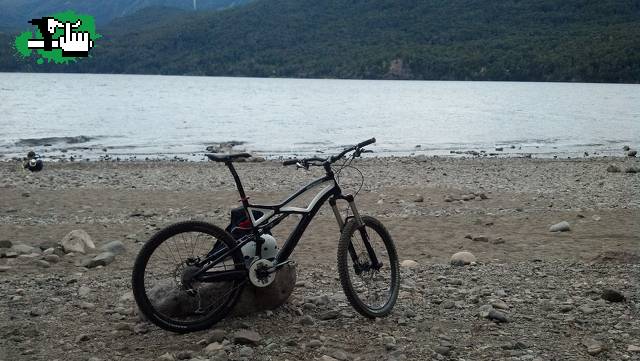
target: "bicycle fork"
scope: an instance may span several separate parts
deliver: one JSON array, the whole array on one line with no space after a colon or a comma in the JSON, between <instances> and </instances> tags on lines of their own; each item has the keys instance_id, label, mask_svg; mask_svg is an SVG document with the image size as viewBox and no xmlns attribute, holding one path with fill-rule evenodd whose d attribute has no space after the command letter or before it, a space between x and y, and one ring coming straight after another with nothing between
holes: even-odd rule
<instances>
[{"instance_id":1,"label":"bicycle fork","mask_svg":"<svg viewBox=\"0 0 640 361\"><path fill-rule=\"evenodd\" d=\"M355 273L359 275L362 272L371 269L378 270L382 267L382 263L378 261L377 257L373 248L364 223L355 204L354 196L348 195L343 198L347 201L352 212L364 245L370 260L370 264L360 262L358 255L354 247L352 242L349 243L348 250L354 264ZM341 232L343 231L345 223L349 217L344 221L338 209L336 199L330 199L329 201Z\"/></svg>"}]
</instances>

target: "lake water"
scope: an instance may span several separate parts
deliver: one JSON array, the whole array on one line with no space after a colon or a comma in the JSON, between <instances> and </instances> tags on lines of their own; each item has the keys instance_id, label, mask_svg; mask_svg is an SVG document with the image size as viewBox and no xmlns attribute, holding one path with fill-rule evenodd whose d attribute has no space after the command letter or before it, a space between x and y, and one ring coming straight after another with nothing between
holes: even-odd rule
<instances>
[{"instance_id":1,"label":"lake water","mask_svg":"<svg viewBox=\"0 0 640 361\"><path fill-rule=\"evenodd\" d=\"M74 155L78 158L96 158L105 154L126 158L134 154L138 159L148 157L201 159L206 145L233 140L247 142L239 147L269 157L334 151L344 146L375 136L379 142L371 148L379 155L403 155L412 154L449 155L451 151L482 150L495 153L495 147L505 147L500 154L515 155L530 153L540 157L563 156L581 156L584 151L601 155L622 155L622 145L640 146L640 85L551 83L402 81L284 79L77 74L44 74L0 73L0 152L4 159L25 154L30 149L49 157Z\"/></svg>"}]
</instances>

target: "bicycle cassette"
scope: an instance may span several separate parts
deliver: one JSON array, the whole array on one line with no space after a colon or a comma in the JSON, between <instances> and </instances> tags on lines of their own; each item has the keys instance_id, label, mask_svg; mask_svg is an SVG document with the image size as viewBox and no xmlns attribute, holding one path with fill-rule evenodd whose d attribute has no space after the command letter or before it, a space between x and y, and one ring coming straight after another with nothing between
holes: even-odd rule
<instances>
[{"instance_id":1,"label":"bicycle cassette","mask_svg":"<svg viewBox=\"0 0 640 361\"><path fill-rule=\"evenodd\" d=\"M275 279L276 273L277 272L269 270L273 267L273 262L265 259L259 259L252 262L249 271L249 278L252 284L257 287L261 288L269 286Z\"/></svg>"}]
</instances>

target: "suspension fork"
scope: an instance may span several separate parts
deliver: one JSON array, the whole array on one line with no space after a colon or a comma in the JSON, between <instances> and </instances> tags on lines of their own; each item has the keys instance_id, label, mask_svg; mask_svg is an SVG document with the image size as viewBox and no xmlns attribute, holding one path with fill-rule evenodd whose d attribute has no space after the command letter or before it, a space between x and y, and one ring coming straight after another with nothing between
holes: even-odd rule
<instances>
[{"instance_id":1,"label":"suspension fork","mask_svg":"<svg viewBox=\"0 0 640 361\"><path fill-rule=\"evenodd\" d=\"M370 260L371 260L371 268L378 270L382 265L378 260L372 245L364 223L357 209L353 195L347 195L343 197L349 204L349 206L354 216L353 217L356 223ZM345 223L337 207L336 200L332 197L329 201L341 231L343 231ZM358 260L358 256L352 243L349 243L348 250L354 264L355 265L359 265ZM362 271L359 267L355 267L357 275Z\"/></svg>"}]
</instances>

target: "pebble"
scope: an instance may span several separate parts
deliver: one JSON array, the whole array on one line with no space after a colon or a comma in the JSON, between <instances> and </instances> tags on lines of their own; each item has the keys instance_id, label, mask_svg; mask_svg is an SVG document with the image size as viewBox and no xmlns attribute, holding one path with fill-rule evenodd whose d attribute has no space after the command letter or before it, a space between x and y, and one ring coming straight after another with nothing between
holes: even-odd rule
<instances>
[{"instance_id":1,"label":"pebble","mask_svg":"<svg viewBox=\"0 0 640 361\"><path fill-rule=\"evenodd\" d=\"M625 296L620 292L616 290L612 289L604 289L601 295L601 298L607 301L612 302L621 302L625 301Z\"/></svg>"},{"instance_id":2,"label":"pebble","mask_svg":"<svg viewBox=\"0 0 640 361\"><path fill-rule=\"evenodd\" d=\"M417 196L414 200L414 202L419 203L425 202L424 201L424 197L422 196Z\"/></svg>"},{"instance_id":3,"label":"pebble","mask_svg":"<svg viewBox=\"0 0 640 361\"><path fill-rule=\"evenodd\" d=\"M585 305L578 307L578 310L585 314L593 314L595 311L596 310L592 308Z\"/></svg>"},{"instance_id":4,"label":"pebble","mask_svg":"<svg viewBox=\"0 0 640 361\"><path fill-rule=\"evenodd\" d=\"M462 252L455 253L451 258L450 263L451 265L458 266L464 266L476 262L476 257L471 253L466 251L462 251Z\"/></svg>"},{"instance_id":5,"label":"pebble","mask_svg":"<svg viewBox=\"0 0 640 361\"><path fill-rule=\"evenodd\" d=\"M434 348L434 351L439 354L444 356L448 356L450 353L450 348L445 346L439 345Z\"/></svg>"},{"instance_id":6,"label":"pebble","mask_svg":"<svg viewBox=\"0 0 640 361\"><path fill-rule=\"evenodd\" d=\"M327 355L322 355L319 359L319 361L337 361L339 360L335 358Z\"/></svg>"},{"instance_id":7,"label":"pebble","mask_svg":"<svg viewBox=\"0 0 640 361\"><path fill-rule=\"evenodd\" d=\"M615 165L609 165L606 169L607 172L612 173L618 173L622 170L617 166Z\"/></svg>"},{"instance_id":8,"label":"pebble","mask_svg":"<svg viewBox=\"0 0 640 361\"><path fill-rule=\"evenodd\" d=\"M81 334L77 336L76 335L75 341L76 343L85 342L83 341L88 341L90 339L90 335L86 334Z\"/></svg>"},{"instance_id":9,"label":"pebble","mask_svg":"<svg viewBox=\"0 0 640 361\"><path fill-rule=\"evenodd\" d=\"M640 353L640 346L632 345L628 345L627 350L627 352L631 352Z\"/></svg>"},{"instance_id":10,"label":"pebble","mask_svg":"<svg viewBox=\"0 0 640 361\"><path fill-rule=\"evenodd\" d=\"M485 236L477 236L472 238L472 240L476 242L489 242L489 238Z\"/></svg>"},{"instance_id":11,"label":"pebble","mask_svg":"<svg viewBox=\"0 0 640 361\"><path fill-rule=\"evenodd\" d=\"M330 310L320 314L318 317L321 320L329 320L336 319L340 316L340 312L337 310Z\"/></svg>"},{"instance_id":12,"label":"pebble","mask_svg":"<svg viewBox=\"0 0 640 361\"><path fill-rule=\"evenodd\" d=\"M0 248L11 248L13 244L11 241L7 240L0 240Z\"/></svg>"},{"instance_id":13,"label":"pebble","mask_svg":"<svg viewBox=\"0 0 640 361\"><path fill-rule=\"evenodd\" d=\"M57 263L60 261L60 257L58 255L52 254L48 254L43 257L45 261L52 263Z\"/></svg>"},{"instance_id":14,"label":"pebble","mask_svg":"<svg viewBox=\"0 0 640 361\"><path fill-rule=\"evenodd\" d=\"M239 356L244 357L249 357L253 356L253 352L254 352L252 348L247 346L242 346L238 352Z\"/></svg>"},{"instance_id":15,"label":"pebble","mask_svg":"<svg viewBox=\"0 0 640 361\"><path fill-rule=\"evenodd\" d=\"M310 316L309 315L305 315L301 318L300 323L304 326L313 326L315 323L314 319Z\"/></svg>"},{"instance_id":16,"label":"pebble","mask_svg":"<svg viewBox=\"0 0 640 361\"><path fill-rule=\"evenodd\" d=\"M234 333L233 338L233 342L237 344L245 344L256 345L260 342L262 338L257 332L249 330L241 330Z\"/></svg>"},{"instance_id":17,"label":"pebble","mask_svg":"<svg viewBox=\"0 0 640 361\"><path fill-rule=\"evenodd\" d=\"M166 352L168 353L163 354L160 356L158 358L159 361L174 361L176 360L174 356L170 353Z\"/></svg>"},{"instance_id":18,"label":"pebble","mask_svg":"<svg viewBox=\"0 0 640 361\"><path fill-rule=\"evenodd\" d=\"M563 305L561 305L559 309L561 311L559 312L565 313L569 312L574 309L574 306L567 304Z\"/></svg>"},{"instance_id":19,"label":"pebble","mask_svg":"<svg viewBox=\"0 0 640 361\"><path fill-rule=\"evenodd\" d=\"M217 353L219 351L224 349L224 345L218 342L214 342L209 344L204 348L203 352L207 355L213 355Z\"/></svg>"},{"instance_id":20,"label":"pebble","mask_svg":"<svg viewBox=\"0 0 640 361\"><path fill-rule=\"evenodd\" d=\"M307 347L316 348L322 346L322 341L321 341L318 339L311 339L306 345Z\"/></svg>"},{"instance_id":21,"label":"pebble","mask_svg":"<svg viewBox=\"0 0 640 361\"><path fill-rule=\"evenodd\" d=\"M192 358L193 356L193 352L190 350L180 350L182 351L178 351L175 356L178 360L187 360Z\"/></svg>"},{"instance_id":22,"label":"pebble","mask_svg":"<svg viewBox=\"0 0 640 361\"><path fill-rule=\"evenodd\" d=\"M493 320L500 323L508 322L507 316L503 313L494 309L491 309L488 314L487 317L488 319Z\"/></svg>"},{"instance_id":23,"label":"pebble","mask_svg":"<svg viewBox=\"0 0 640 361\"><path fill-rule=\"evenodd\" d=\"M0 266L0 273L2 272L6 272L12 269L12 267L10 266L6 266L2 265L4 266Z\"/></svg>"},{"instance_id":24,"label":"pebble","mask_svg":"<svg viewBox=\"0 0 640 361\"><path fill-rule=\"evenodd\" d=\"M563 221L553 225L549 228L550 233L551 232L563 232L570 231L570 225L567 221Z\"/></svg>"},{"instance_id":25,"label":"pebble","mask_svg":"<svg viewBox=\"0 0 640 361\"><path fill-rule=\"evenodd\" d=\"M44 260L36 260L36 264L43 268L50 268L50 263Z\"/></svg>"},{"instance_id":26,"label":"pebble","mask_svg":"<svg viewBox=\"0 0 640 361\"><path fill-rule=\"evenodd\" d=\"M599 341L589 337L585 337L582 341L582 344L587 348L587 352L591 355L596 355L603 351L604 350L602 342Z\"/></svg>"},{"instance_id":27,"label":"pebble","mask_svg":"<svg viewBox=\"0 0 640 361\"><path fill-rule=\"evenodd\" d=\"M207 338L207 342L209 343L222 342L226 337L226 333L224 330L220 329L213 329L209 334Z\"/></svg>"},{"instance_id":28,"label":"pebble","mask_svg":"<svg viewBox=\"0 0 640 361\"><path fill-rule=\"evenodd\" d=\"M342 361L344 361L348 359L348 358L347 354L343 351L338 349L331 351L331 357L332 357L337 360Z\"/></svg>"},{"instance_id":29,"label":"pebble","mask_svg":"<svg viewBox=\"0 0 640 361\"><path fill-rule=\"evenodd\" d=\"M400 264L401 267L411 269L411 268L415 268L419 266L419 263L413 260L406 259L408 260L403 260Z\"/></svg>"},{"instance_id":30,"label":"pebble","mask_svg":"<svg viewBox=\"0 0 640 361\"><path fill-rule=\"evenodd\" d=\"M81 286L80 288L79 286L78 292L77 290L79 296L82 297L86 297L91 291L91 289L85 286Z\"/></svg>"}]
</instances>

